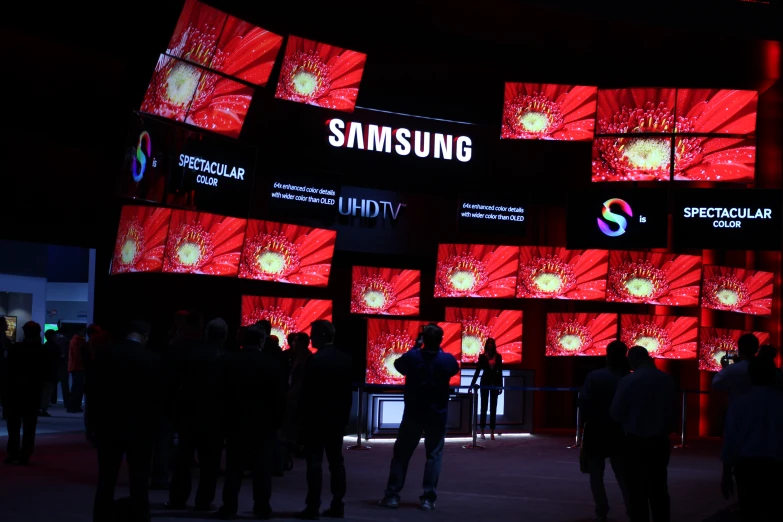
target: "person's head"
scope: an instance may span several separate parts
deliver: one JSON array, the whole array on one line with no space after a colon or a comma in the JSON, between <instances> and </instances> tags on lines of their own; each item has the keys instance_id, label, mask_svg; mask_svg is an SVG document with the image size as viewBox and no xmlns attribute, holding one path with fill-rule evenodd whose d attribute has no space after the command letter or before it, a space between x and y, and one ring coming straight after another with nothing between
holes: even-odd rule
<instances>
[{"instance_id":1,"label":"person's head","mask_svg":"<svg viewBox=\"0 0 783 522\"><path fill-rule=\"evenodd\" d=\"M302 353L309 352L310 336L305 332L297 332L294 336L293 344L290 346L298 353Z\"/></svg>"},{"instance_id":2,"label":"person's head","mask_svg":"<svg viewBox=\"0 0 783 522\"><path fill-rule=\"evenodd\" d=\"M98 325L94 324L90 324L85 330L85 332L84 336L86 341L89 341L90 337L101 331L101 329Z\"/></svg>"},{"instance_id":3,"label":"person's head","mask_svg":"<svg viewBox=\"0 0 783 522\"><path fill-rule=\"evenodd\" d=\"M265 330L254 325L254 326L249 327L245 330L244 339L244 347L262 347L266 340L266 334Z\"/></svg>"},{"instance_id":4,"label":"person's head","mask_svg":"<svg viewBox=\"0 0 783 522\"><path fill-rule=\"evenodd\" d=\"M207 343L214 344L224 344L228 337L228 326L222 318L217 318L207 323L205 330L205 338Z\"/></svg>"},{"instance_id":5,"label":"person's head","mask_svg":"<svg viewBox=\"0 0 783 522\"><path fill-rule=\"evenodd\" d=\"M295 332L290 332L286 337L286 341L289 349L293 349L296 338L297 333Z\"/></svg>"},{"instance_id":6,"label":"person's head","mask_svg":"<svg viewBox=\"0 0 783 522\"><path fill-rule=\"evenodd\" d=\"M497 349L496 342L494 338L487 338L485 342L484 349L485 354L490 355L488 356L493 356L497 354Z\"/></svg>"},{"instance_id":7,"label":"person's head","mask_svg":"<svg viewBox=\"0 0 783 522\"><path fill-rule=\"evenodd\" d=\"M757 357L749 361L748 372L751 382L755 386L775 386L777 382L777 369L771 359Z\"/></svg>"},{"instance_id":8,"label":"person's head","mask_svg":"<svg viewBox=\"0 0 783 522\"><path fill-rule=\"evenodd\" d=\"M628 352L627 356L628 362L632 370L636 370L643 365L651 363L652 361L646 348L639 346L633 346Z\"/></svg>"},{"instance_id":9,"label":"person's head","mask_svg":"<svg viewBox=\"0 0 783 522\"><path fill-rule=\"evenodd\" d=\"M320 349L329 344L333 343L335 335L335 329L333 324L327 320L317 320L311 324L311 337L313 348Z\"/></svg>"},{"instance_id":10,"label":"person's head","mask_svg":"<svg viewBox=\"0 0 783 522\"><path fill-rule=\"evenodd\" d=\"M235 336L235 340L236 344L240 347L244 345L245 343L245 339L246 335L247 327L243 326L240 326L237 330Z\"/></svg>"},{"instance_id":11,"label":"person's head","mask_svg":"<svg viewBox=\"0 0 783 522\"><path fill-rule=\"evenodd\" d=\"M423 340L423 349L428 350L438 350L443 339L444 333L442 328L435 324L430 323L425 327L422 334Z\"/></svg>"},{"instance_id":12,"label":"person's head","mask_svg":"<svg viewBox=\"0 0 783 522\"><path fill-rule=\"evenodd\" d=\"M774 362L778 354L778 350L773 345L769 344L765 344L760 346L757 354L757 358L764 359Z\"/></svg>"},{"instance_id":13,"label":"person's head","mask_svg":"<svg viewBox=\"0 0 783 522\"><path fill-rule=\"evenodd\" d=\"M26 342L36 342L40 343L41 339L41 325L33 321L29 321L24 324L22 329L24 334L24 338Z\"/></svg>"},{"instance_id":14,"label":"person's head","mask_svg":"<svg viewBox=\"0 0 783 522\"><path fill-rule=\"evenodd\" d=\"M108 349L111 344L111 337L109 333L105 331L101 330L92 335L88 343L88 347L90 351L94 354Z\"/></svg>"},{"instance_id":15,"label":"person's head","mask_svg":"<svg viewBox=\"0 0 783 522\"><path fill-rule=\"evenodd\" d=\"M190 314L191 313L185 310L179 310L174 315L174 328L176 333L180 333L185 331L187 327L187 324Z\"/></svg>"},{"instance_id":16,"label":"person's head","mask_svg":"<svg viewBox=\"0 0 783 522\"><path fill-rule=\"evenodd\" d=\"M143 345L147 345L151 331L151 324L144 320L137 319L130 321L128 331L128 336L138 341Z\"/></svg>"},{"instance_id":17,"label":"person's head","mask_svg":"<svg viewBox=\"0 0 783 522\"><path fill-rule=\"evenodd\" d=\"M755 356L759 348L759 340L754 334L750 333L741 336L738 340L738 356L740 360L749 360Z\"/></svg>"},{"instance_id":18,"label":"person's head","mask_svg":"<svg viewBox=\"0 0 783 522\"><path fill-rule=\"evenodd\" d=\"M271 335L272 327L272 325L270 321L266 319L263 319L256 322L255 326L262 329L265 333L267 337Z\"/></svg>"},{"instance_id":19,"label":"person's head","mask_svg":"<svg viewBox=\"0 0 783 522\"><path fill-rule=\"evenodd\" d=\"M279 339L277 335L271 335L266 338L265 347L271 350L280 350L280 343Z\"/></svg>"},{"instance_id":20,"label":"person's head","mask_svg":"<svg viewBox=\"0 0 783 522\"><path fill-rule=\"evenodd\" d=\"M55 330L49 329L51 330L47 330L44 334L44 337L47 342L54 342L56 339L57 333Z\"/></svg>"},{"instance_id":21,"label":"person's head","mask_svg":"<svg viewBox=\"0 0 783 522\"><path fill-rule=\"evenodd\" d=\"M607 365L612 368L623 368L628 365L628 361L627 357L628 353L628 348L626 344L618 340L608 343L606 350L606 355Z\"/></svg>"}]
</instances>

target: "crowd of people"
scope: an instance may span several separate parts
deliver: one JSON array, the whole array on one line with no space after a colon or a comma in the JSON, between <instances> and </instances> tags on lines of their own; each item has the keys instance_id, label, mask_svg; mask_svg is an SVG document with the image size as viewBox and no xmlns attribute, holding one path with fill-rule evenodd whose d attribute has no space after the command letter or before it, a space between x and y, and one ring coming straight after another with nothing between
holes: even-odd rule
<instances>
[{"instance_id":1,"label":"crowd of people","mask_svg":"<svg viewBox=\"0 0 783 522\"><path fill-rule=\"evenodd\" d=\"M98 450L98 482L94 505L94 521L150 520L149 488L169 490L168 510L185 510L193 491L192 469L198 465L199 477L194 499L196 511L212 512L224 453L222 503L214 515L224 520L237 517L242 479L249 473L252 478L253 513L260 519L271 519L272 477L290 469L295 454L306 459L307 496L299 519L344 518L346 487L343 440L352 405L352 359L335 344L335 327L327 320L314 321L309 332L291 333L286 340L290 349L283 352L268 320L240 328L230 344L228 325L220 318L203 325L197 313L178 312L168 341L159 347L150 342L151 325L144 321L131 321L126 337L114 343L101 327L91 326L69 343L71 378L68 412L84 411L87 437ZM615 475L630 522L669 522L671 515L667 472L671 448L669 436L676 414L676 386L671 376L659 370L645 348L614 341L607 346L606 367L589 373L580 396L584 432L580 462L595 500L595 521L606 521L610 508L603 482L607 458ZM737 355L722 359L723 370L714 377L713 389L729 391L730 403L725 426L721 488L726 499L737 489L743 522L769 522L780 519L774 495L783 483L783 376L775 366L776 348L760 345L754 335L741 337ZM426 459L419 507L426 511L435 509L444 446L451 378L460 371L456 358L440 349L444 331L433 322L422 329L414 347L394 361L395 369L405 377L404 410L380 507L397 509L411 458L423 434ZM30 321L23 326L24 341L3 347L0 388L9 432L6 463L25 465L33 453L37 418L45 414L63 362L56 331L48 331L42 345L40 325ZM502 392L502 358L489 338L469 389L482 395L481 431L483 436L489 408L491 436L495 437L497 396ZM128 467L130 497L115 500L115 490L123 459ZM329 464L331 503L321 510L324 456Z\"/></svg>"}]
</instances>

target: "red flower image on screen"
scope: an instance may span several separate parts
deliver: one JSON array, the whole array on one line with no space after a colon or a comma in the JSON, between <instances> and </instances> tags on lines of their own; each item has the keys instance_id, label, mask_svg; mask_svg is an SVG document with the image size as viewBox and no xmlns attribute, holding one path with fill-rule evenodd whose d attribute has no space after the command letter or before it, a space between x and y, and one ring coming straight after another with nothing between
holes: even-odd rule
<instances>
[{"instance_id":1,"label":"red flower image on screen","mask_svg":"<svg viewBox=\"0 0 783 522\"><path fill-rule=\"evenodd\" d=\"M414 316L419 314L420 290L420 283L421 271L415 270L353 266L352 274L351 313L361 314L382 315Z\"/></svg>"},{"instance_id":2,"label":"red flower image on screen","mask_svg":"<svg viewBox=\"0 0 783 522\"><path fill-rule=\"evenodd\" d=\"M519 271L518 273L516 298L544 298L586 300L605 300L606 284L609 254L607 250L569 250L558 247L534 247L520 247Z\"/></svg>"},{"instance_id":3,"label":"red flower image on screen","mask_svg":"<svg viewBox=\"0 0 783 522\"><path fill-rule=\"evenodd\" d=\"M745 334L751 333L757 337L760 344L764 344L769 343L770 336L769 333L707 327L700 328L700 338L698 356L698 369L703 371L718 372L722 369L720 360L727 355L735 355L738 349L737 343L740 337Z\"/></svg>"},{"instance_id":4,"label":"red flower image on screen","mask_svg":"<svg viewBox=\"0 0 783 522\"><path fill-rule=\"evenodd\" d=\"M289 36L284 56L282 68L275 95L276 98L338 110L353 112L366 60L366 54L344 49L294 36Z\"/></svg>"},{"instance_id":5,"label":"red flower image on screen","mask_svg":"<svg viewBox=\"0 0 783 522\"><path fill-rule=\"evenodd\" d=\"M519 247L482 245L454 244L440 244L438 250L434 297L476 297L499 298L514 297L519 257Z\"/></svg>"},{"instance_id":6,"label":"red flower image on screen","mask_svg":"<svg viewBox=\"0 0 783 522\"><path fill-rule=\"evenodd\" d=\"M367 361L365 383L380 385L403 385L406 378L395 369L394 363L400 356L414 347L419 333L429 322L422 321L386 319L368 319L368 330ZM451 353L460 363L461 357L461 327L459 323L453 322L439 322L438 324L444 331L444 337L440 347L446 352ZM460 386L460 377L459 373L450 380L450 386Z\"/></svg>"},{"instance_id":7,"label":"red flower image on screen","mask_svg":"<svg viewBox=\"0 0 783 522\"><path fill-rule=\"evenodd\" d=\"M609 269L606 300L612 302L637 303L670 306L698 306L702 264L701 256L643 252L611 251L609 258Z\"/></svg>"},{"instance_id":8,"label":"red flower image on screen","mask_svg":"<svg viewBox=\"0 0 783 522\"><path fill-rule=\"evenodd\" d=\"M598 90L596 135L609 134L618 135L646 134L638 137L619 136L594 140L593 146L592 181L667 181L671 178L672 136L657 136L648 134L671 134L675 132L674 110L676 97L674 89L653 89L641 88L636 89ZM675 150L675 158L686 152Z\"/></svg>"},{"instance_id":9,"label":"red flower image on screen","mask_svg":"<svg viewBox=\"0 0 783 522\"><path fill-rule=\"evenodd\" d=\"M266 85L279 50L282 45L283 37L256 26L195 0L187 0L183 9L168 47L167 54L223 73L230 76L258 85Z\"/></svg>"},{"instance_id":10,"label":"red flower image on screen","mask_svg":"<svg viewBox=\"0 0 783 522\"><path fill-rule=\"evenodd\" d=\"M622 315L620 319L620 340L629 347L638 346L645 347L652 358L679 359L693 359L697 358L698 334L698 319L694 317L660 316L651 315Z\"/></svg>"},{"instance_id":11,"label":"red flower image on screen","mask_svg":"<svg viewBox=\"0 0 783 522\"><path fill-rule=\"evenodd\" d=\"M253 95L253 89L237 82L227 79L186 62L165 55L161 55L141 107L141 111L190 124L203 129L233 137L239 135Z\"/></svg>"},{"instance_id":12,"label":"red flower image on screen","mask_svg":"<svg viewBox=\"0 0 783 522\"><path fill-rule=\"evenodd\" d=\"M545 356L606 356L606 346L617 338L618 314L601 313L548 313L547 318L546 345Z\"/></svg>"},{"instance_id":13,"label":"red flower image on screen","mask_svg":"<svg viewBox=\"0 0 783 522\"><path fill-rule=\"evenodd\" d=\"M163 208L136 206L124 206L122 209L111 267L111 274L131 272L158 272L162 271L166 239L168 234L171 210Z\"/></svg>"},{"instance_id":14,"label":"red flower image on screen","mask_svg":"<svg viewBox=\"0 0 783 522\"><path fill-rule=\"evenodd\" d=\"M278 338L281 348L285 350L289 349L287 338L290 333L306 332L309 336L311 329L311 324L317 320L332 320L332 300L326 300L248 296L242 296L241 314L242 318L241 322L242 326L250 326L261 320L269 320L272 325L271 334Z\"/></svg>"},{"instance_id":15,"label":"red flower image on screen","mask_svg":"<svg viewBox=\"0 0 783 522\"><path fill-rule=\"evenodd\" d=\"M329 230L260 220L248 220L239 272L239 278L262 280L312 286L327 287L337 232Z\"/></svg>"},{"instance_id":16,"label":"red flower image on screen","mask_svg":"<svg viewBox=\"0 0 783 522\"><path fill-rule=\"evenodd\" d=\"M771 315L774 274L770 272L758 271L736 268L709 265L704 267L701 298L701 306L705 308L749 314L767 316Z\"/></svg>"},{"instance_id":17,"label":"red flower image on screen","mask_svg":"<svg viewBox=\"0 0 783 522\"><path fill-rule=\"evenodd\" d=\"M461 357L463 364L476 364L488 338L495 339L497 350L506 365L521 365L522 355L523 311L519 310L499 310L468 308L446 307L446 322L460 322L462 334Z\"/></svg>"},{"instance_id":18,"label":"red flower image on screen","mask_svg":"<svg viewBox=\"0 0 783 522\"><path fill-rule=\"evenodd\" d=\"M247 219L228 217L212 214L181 210L172 211L163 267L163 272L232 276L237 276Z\"/></svg>"},{"instance_id":19,"label":"red flower image on screen","mask_svg":"<svg viewBox=\"0 0 783 522\"><path fill-rule=\"evenodd\" d=\"M574 141L587 141L592 140L595 120L597 87L548 84L522 83L505 83L504 104L501 138L510 139L540 139Z\"/></svg>"},{"instance_id":20,"label":"red flower image on screen","mask_svg":"<svg viewBox=\"0 0 783 522\"><path fill-rule=\"evenodd\" d=\"M676 97L677 133L690 132L702 134L724 134L747 135L755 133L758 101L758 91L718 89L678 89Z\"/></svg>"},{"instance_id":21,"label":"red flower image on screen","mask_svg":"<svg viewBox=\"0 0 783 522\"><path fill-rule=\"evenodd\" d=\"M756 151L755 139L720 137L677 137L675 141L676 147L690 150L690 156L675 154L674 180L679 181L748 182L753 182Z\"/></svg>"}]
</instances>

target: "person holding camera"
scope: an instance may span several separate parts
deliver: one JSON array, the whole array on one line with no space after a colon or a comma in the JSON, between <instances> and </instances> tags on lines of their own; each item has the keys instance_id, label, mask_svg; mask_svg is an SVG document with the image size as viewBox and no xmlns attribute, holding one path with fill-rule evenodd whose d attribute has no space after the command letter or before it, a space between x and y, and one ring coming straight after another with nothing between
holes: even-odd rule
<instances>
[{"instance_id":1,"label":"person holding camera","mask_svg":"<svg viewBox=\"0 0 783 522\"><path fill-rule=\"evenodd\" d=\"M712 389L718 391L727 391L729 395L729 399L733 401L737 397L743 395L751 390L752 385L748 369L749 363L756 355L759 349L759 341L757 337L751 333L739 337L737 354L733 356L724 356L721 360L722 370L713 378L712 385Z\"/></svg>"}]
</instances>

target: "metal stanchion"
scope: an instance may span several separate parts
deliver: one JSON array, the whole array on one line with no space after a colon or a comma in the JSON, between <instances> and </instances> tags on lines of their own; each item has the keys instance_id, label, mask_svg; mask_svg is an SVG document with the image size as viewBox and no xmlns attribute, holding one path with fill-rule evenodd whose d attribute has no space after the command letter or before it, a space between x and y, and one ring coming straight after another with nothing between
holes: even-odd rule
<instances>
[{"instance_id":1,"label":"metal stanchion","mask_svg":"<svg viewBox=\"0 0 783 522\"><path fill-rule=\"evenodd\" d=\"M682 404L681 421L681 425L680 444L672 446L676 449L685 449L691 447L685 443L686 438L687 410L687 391L683 389L682 394Z\"/></svg>"},{"instance_id":2,"label":"metal stanchion","mask_svg":"<svg viewBox=\"0 0 783 522\"><path fill-rule=\"evenodd\" d=\"M577 402L576 421L576 425L575 444L567 447L570 449L581 448L581 429L580 431L581 423L581 409L579 405L579 401L581 392L577 392Z\"/></svg>"},{"instance_id":3,"label":"metal stanchion","mask_svg":"<svg viewBox=\"0 0 783 522\"><path fill-rule=\"evenodd\" d=\"M477 441L477 434L478 412L478 390L473 388L473 396L472 407L473 411L472 434L472 444L468 444L463 446L464 449L485 449L485 447L478 444Z\"/></svg>"},{"instance_id":4,"label":"metal stanchion","mask_svg":"<svg viewBox=\"0 0 783 522\"><path fill-rule=\"evenodd\" d=\"M349 450L368 450L372 448L369 446L363 445L362 440L362 432L364 405L363 396L364 398L364 391L362 386L359 386L357 390L358 398L357 421L357 440L356 444L348 447Z\"/></svg>"}]
</instances>

